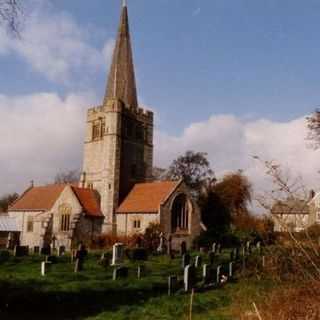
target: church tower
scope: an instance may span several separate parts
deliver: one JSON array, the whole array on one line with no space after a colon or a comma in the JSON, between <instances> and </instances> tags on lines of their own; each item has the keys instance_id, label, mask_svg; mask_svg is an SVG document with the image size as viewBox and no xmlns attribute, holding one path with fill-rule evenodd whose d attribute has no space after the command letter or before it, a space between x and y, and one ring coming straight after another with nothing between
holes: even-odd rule
<instances>
[{"instance_id":1,"label":"church tower","mask_svg":"<svg viewBox=\"0 0 320 320\"><path fill-rule=\"evenodd\" d=\"M116 232L116 218L115 211L136 183L150 180L152 175L153 151L153 112L138 107L134 67L130 36L127 5L123 3L119 27L107 84L105 96L102 105L88 110L84 146L83 170L80 183L81 187L93 188L99 193L102 211L105 217L103 232Z\"/></svg>"}]
</instances>

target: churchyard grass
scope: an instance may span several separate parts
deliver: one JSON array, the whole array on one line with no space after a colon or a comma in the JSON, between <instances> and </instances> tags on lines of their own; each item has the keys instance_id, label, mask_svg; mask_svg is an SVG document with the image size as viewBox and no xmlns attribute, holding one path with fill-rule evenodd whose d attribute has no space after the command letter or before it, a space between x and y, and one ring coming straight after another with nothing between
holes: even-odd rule
<instances>
[{"instance_id":1,"label":"churchyard grass","mask_svg":"<svg viewBox=\"0 0 320 320\"><path fill-rule=\"evenodd\" d=\"M165 256L151 257L146 262L131 262L127 260L123 264L130 268L128 278L112 280L113 267L110 266L106 268L98 264L100 253L90 253L84 264L84 271L74 274L74 265L70 263L70 256L58 257L58 263L50 265L44 278L40 273L40 266L43 257L33 256L18 258L11 257L8 261L0 263L0 319L19 319L23 318L42 319L116 319L186 319L188 314L190 298L190 293L184 294L182 288L179 293L169 297L167 295L167 281L169 275L178 275L181 280L183 275L180 257L173 260ZM214 289L195 293L193 308L193 319L232 319L231 313L234 304L243 301L242 306L251 301L247 296L254 295L254 299L259 299L259 287L264 288L265 281L248 281L239 279L233 283L229 283L222 288ZM215 265L229 262L229 252L225 251L216 261ZM138 264L144 264L146 268L146 274L141 280L137 278ZM200 278L202 268L198 268L197 273ZM207 262L207 257L203 255L203 263ZM200 253L193 253L192 258L194 261L195 255Z\"/></svg>"}]
</instances>

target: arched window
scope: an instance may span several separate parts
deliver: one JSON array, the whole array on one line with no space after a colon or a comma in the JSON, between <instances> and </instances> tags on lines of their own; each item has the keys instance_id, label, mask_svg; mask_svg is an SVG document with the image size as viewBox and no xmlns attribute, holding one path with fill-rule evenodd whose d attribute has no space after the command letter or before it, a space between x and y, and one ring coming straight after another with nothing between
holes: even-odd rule
<instances>
[{"instance_id":1,"label":"arched window","mask_svg":"<svg viewBox=\"0 0 320 320\"><path fill-rule=\"evenodd\" d=\"M184 194L179 194L175 199L172 206L172 211L171 213L172 219L171 223L172 227L172 233L179 232L187 232L189 228L189 203L186 195Z\"/></svg>"},{"instance_id":2,"label":"arched window","mask_svg":"<svg viewBox=\"0 0 320 320\"><path fill-rule=\"evenodd\" d=\"M69 231L70 227L71 209L71 207L70 206L66 204L63 204L59 206L60 224L60 230L63 231Z\"/></svg>"}]
</instances>

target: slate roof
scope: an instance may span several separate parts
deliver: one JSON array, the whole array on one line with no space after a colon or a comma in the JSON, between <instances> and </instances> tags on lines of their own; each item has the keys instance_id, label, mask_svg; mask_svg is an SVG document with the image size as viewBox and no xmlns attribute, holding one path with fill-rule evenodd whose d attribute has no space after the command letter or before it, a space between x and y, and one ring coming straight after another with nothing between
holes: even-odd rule
<instances>
[{"instance_id":1,"label":"slate roof","mask_svg":"<svg viewBox=\"0 0 320 320\"><path fill-rule=\"evenodd\" d=\"M145 183L141 183L135 184L133 188L128 195L121 204L117 210L117 213L157 213L159 209L161 204L168 198L180 183L180 181L161 181L159 182Z\"/></svg>"},{"instance_id":2,"label":"slate roof","mask_svg":"<svg viewBox=\"0 0 320 320\"><path fill-rule=\"evenodd\" d=\"M51 210L53 206L61 194L68 184L56 184L54 185L40 186L34 187L27 189L18 200L14 202L12 206L10 206L9 211L47 211ZM103 216L101 212L99 204L95 191L91 189L80 188L69 185L78 199L83 208L85 212L88 216L97 217L101 217Z\"/></svg>"}]
</instances>

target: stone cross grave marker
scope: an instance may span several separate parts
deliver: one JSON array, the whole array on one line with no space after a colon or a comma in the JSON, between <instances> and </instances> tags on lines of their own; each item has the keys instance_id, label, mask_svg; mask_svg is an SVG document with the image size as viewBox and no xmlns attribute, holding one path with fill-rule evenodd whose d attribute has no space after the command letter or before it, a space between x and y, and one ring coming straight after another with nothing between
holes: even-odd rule
<instances>
[{"instance_id":1,"label":"stone cross grave marker","mask_svg":"<svg viewBox=\"0 0 320 320\"><path fill-rule=\"evenodd\" d=\"M121 243L117 243L113 245L113 249L112 264L114 266L119 264L123 262L124 256L124 245Z\"/></svg>"},{"instance_id":2,"label":"stone cross grave marker","mask_svg":"<svg viewBox=\"0 0 320 320\"><path fill-rule=\"evenodd\" d=\"M184 288L185 292L187 292L193 288L195 284L196 281L195 268L193 265L187 265L184 270Z\"/></svg>"},{"instance_id":3,"label":"stone cross grave marker","mask_svg":"<svg viewBox=\"0 0 320 320\"><path fill-rule=\"evenodd\" d=\"M195 266L196 268L201 267L202 263L202 257L200 256L196 256L195 261Z\"/></svg>"},{"instance_id":4,"label":"stone cross grave marker","mask_svg":"<svg viewBox=\"0 0 320 320\"><path fill-rule=\"evenodd\" d=\"M189 266L191 259L189 254L187 253L185 253L182 257L182 266L183 270L188 264Z\"/></svg>"},{"instance_id":5,"label":"stone cross grave marker","mask_svg":"<svg viewBox=\"0 0 320 320\"><path fill-rule=\"evenodd\" d=\"M170 296L175 292L177 288L177 284L178 280L177 276L169 276L168 279L168 296Z\"/></svg>"}]
</instances>

